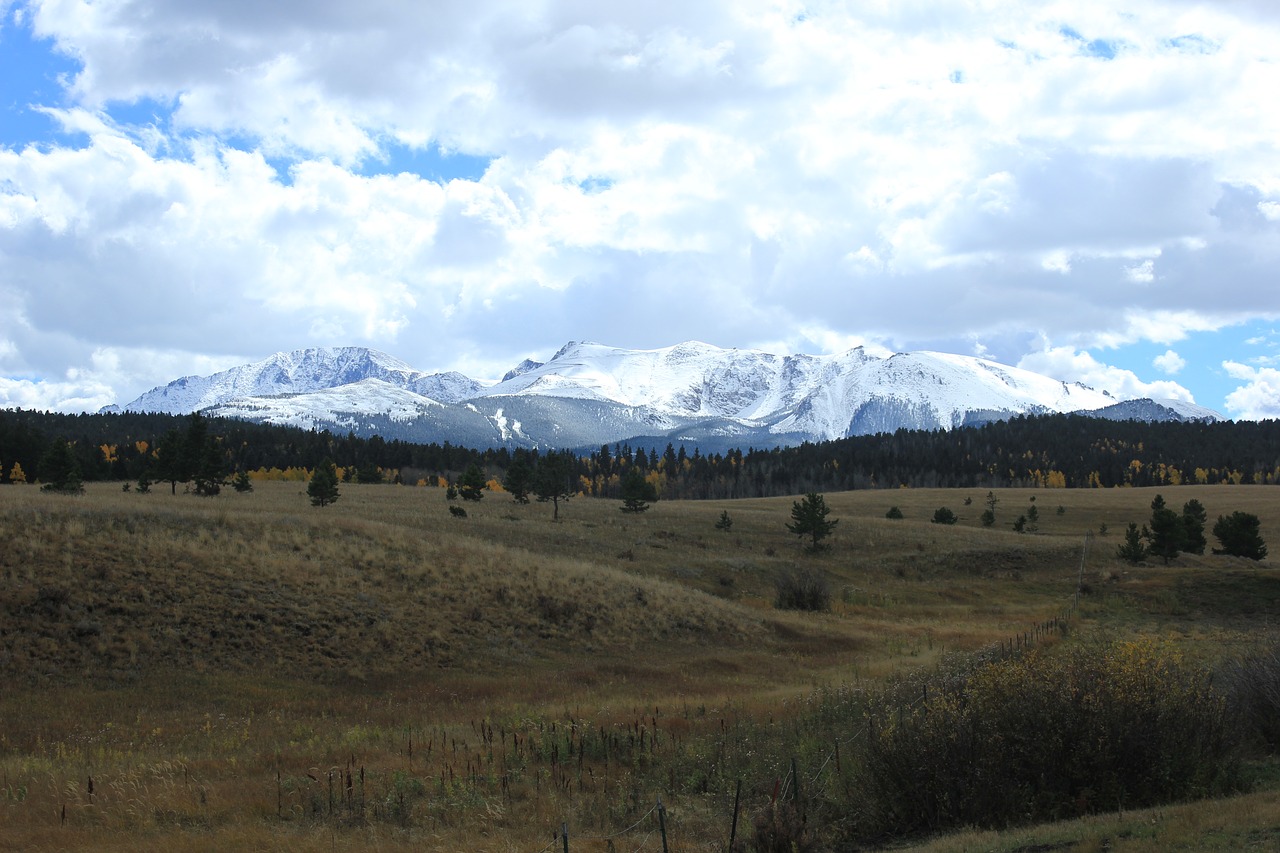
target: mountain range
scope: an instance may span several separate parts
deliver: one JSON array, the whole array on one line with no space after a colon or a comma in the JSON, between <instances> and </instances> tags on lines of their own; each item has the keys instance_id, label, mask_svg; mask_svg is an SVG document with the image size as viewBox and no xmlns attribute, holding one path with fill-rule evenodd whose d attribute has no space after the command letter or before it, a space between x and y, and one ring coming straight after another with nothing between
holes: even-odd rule
<instances>
[{"instance_id":1,"label":"mountain range","mask_svg":"<svg viewBox=\"0 0 1280 853\"><path fill-rule=\"evenodd\" d=\"M639 446L696 445L706 453L735 448L784 446L901 429L948 429L1028 414L1077 412L1102 417L1151 421L1221 419L1217 412L1185 402L1168 400L1119 400L1107 393L980 358L935 352L909 352L880 357L859 348L835 355L781 355L688 342L655 350L633 350L572 341L545 363L526 360L495 382L484 383L455 372L425 373L387 354L362 347L316 348L285 353L208 376L182 378L148 392L122 407L128 411L210 415L418 442L445 442L475 448L497 447L592 448L623 441Z\"/></svg>"}]
</instances>

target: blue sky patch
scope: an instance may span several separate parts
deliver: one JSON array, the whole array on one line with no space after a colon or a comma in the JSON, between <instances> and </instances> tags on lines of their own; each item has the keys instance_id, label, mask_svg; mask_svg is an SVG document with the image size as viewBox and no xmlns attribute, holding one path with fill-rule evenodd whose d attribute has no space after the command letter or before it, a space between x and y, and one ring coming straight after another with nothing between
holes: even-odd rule
<instances>
[{"instance_id":1,"label":"blue sky patch","mask_svg":"<svg viewBox=\"0 0 1280 853\"><path fill-rule=\"evenodd\" d=\"M594 176L578 183L579 188L586 194L596 194L606 191L614 185L614 181L611 179Z\"/></svg>"},{"instance_id":2,"label":"blue sky patch","mask_svg":"<svg viewBox=\"0 0 1280 853\"><path fill-rule=\"evenodd\" d=\"M1280 332L1275 322L1259 319L1209 332L1196 332L1172 344L1145 342L1132 344L1112 350L1098 350L1095 354L1098 359L1133 371L1144 381L1171 380L1188 389L1193 395L1197 404L1213 409L1228 417L1232 416L1225 406L1225 397L1243 384L1241 380L1228 376L1222 366L1224 361L1232 361L1258 368L1280 366ZM1171 349L1187 363L1181 371L1173 375L1167 375L1153 367L1154 360Z\"/></svg>"},{"instance_id":3,"label":"blue sky patch","mask_svg":"<svg viewBox=\"0 0 1280 853\"><path fill-rule=\"evenodd\" d=\"M493 158L446 152L433 143L425 147L412 147L401 144L384 142L381 149L381 157L370 157L357 172L366 176L385 174L395 175L405 173L415 174L427 180L442 183L454 180L478 181L484 174Z\"/></svg>"},{"instance_id":4,"label":"blue sky patch","mask_svg":"<svg viewBox=\"0 0 1280 853\"><path fill-rule=\"evenodd\" d=\"M55 106L68 106L60 79L70 79L79 69L78 63L53 50L52 41L33 39L29 28L8 21L0 26L0 145L20 150L30 143L45 144L67 141L58 123L45 114L35 109L32 105Z\"/></svg>"}]
</instances>

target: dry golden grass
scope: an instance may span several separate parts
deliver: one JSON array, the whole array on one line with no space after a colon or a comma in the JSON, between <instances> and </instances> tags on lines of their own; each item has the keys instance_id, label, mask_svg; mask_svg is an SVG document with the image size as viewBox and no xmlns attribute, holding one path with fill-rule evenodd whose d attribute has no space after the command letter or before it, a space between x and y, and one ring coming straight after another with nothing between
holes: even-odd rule
<instances>
[{"instance_id":1,"label":"dry golden grass","mask_svg":"<svg viewBox=\"0 0 1280 853\"><path fill-rule=\"evenodd\" d=\"M18 486L0 489L0 802L0 847L16 849L403 849L542 850L563 821L572 827L575 851L606 849L602 838L642 820L617 849L634 849L654 828L650 810L659 794L667 801L673 850L723 849L727 790L694 796L676 775L691 744L726 731L743 738L789 716L815 689L875 681L1009 638L1065 611L1076 589L1086 532L1092 532L1080 625L1173 634L1218 651L1245 642L1254 618L1280 611L1280 582L1271 566L1211 556L1178 558L1174 566L1127 567L1113 557L1124 524L1146 519L1154 490L1070 491L1001 490L996 529L977 525L986 491L902 490L827 495L839 525L827 551L809 556L785 530L791 500L659 503L640 517L623 515L614 501L572 500L553 524L549 507L489 495L462 520L449 516L442 490L346 485L334 507L311 508L299 484L263 483L251 494L203 499L160 491L143 496L102 484L73 499ZM1215 518L1239 508L1260 515L1267 539L1280 535L1280 494L1255 486L1160 489L1171 507L1197 496ZM774 611L774 578L796 564L821 566L835 592L830 614ZM1017 535L1007 526L1035 498L1041 512L1039 536ZM954 528L927 523L935 508L946 505L962 518ZM713 527L724 509L735 521L729 534ZM908 517L898 522L883 518L893 504Z\"/></svg>"}]
</instances>

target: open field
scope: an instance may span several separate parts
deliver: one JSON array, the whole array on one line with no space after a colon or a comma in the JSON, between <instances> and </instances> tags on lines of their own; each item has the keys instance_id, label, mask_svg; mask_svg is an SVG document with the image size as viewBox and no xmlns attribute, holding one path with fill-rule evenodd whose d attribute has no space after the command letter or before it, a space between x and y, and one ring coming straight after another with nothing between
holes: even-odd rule
<instances>
[{"instance_id":1,"label":"open field","mask_svg":"<svg viewBox=\"0 0 1280 853\"><path fill-rule=\"evenodd\" d=\"M337 505L312 509L298 483L264 483L248 496L137 495L101 483L75 498L14 486L0 491L0 848L61 850L394 849L549 850L566 824L576 850L662 850L655 807L661 796L671 850L724 850L738 781L744 783L741 836L795 761L805 780L838 785L838 742L805 733L815 717L844 715L851 730L863 724L858 696L907 671L929 671L950 657L991 649L1069 612L1082 576L1086 591L1069 623L1073 637L1155 635L1208 664L1248 649L1279 626L1280 575L1270 562L1185 554L1169 565L1127 566L1113 556L1125 524L1145 521L1155 490L998 490L997 527L978 526L986 490L895 490L826 495L838 525L828 550L811 556L785 531L791 500L658 503L642 516L623 515L615 501L571 500L553 524L550 507L490 494L463 519L450 517L441 489L345 485ZM1186 486L1159 490L1173 508L1195 496L1213 519L1238 509L1257 514L1268 542L1280 542L1280 492L1267 487ZM1100 849L1101 838L1150 836L1096 821L1021 832L1017 845L989 835L928 849ZM800 613L774 609L774 579L797 566L820 566L832 588L830 612ZM1190 805L1129 819L1132 826L1169 825L1162 849L1215 830L1212 816L1227 807ZM1276 840L1276 785L1240 808L1263 818L1239 838ZM1014 534L1008 526L1034 499L1041 516L1037 535ZM955 527L927 523L940 505L961 516ZM731 532L714 529L722 510L734 520ZM906 519L883 517L896 504Z\"/></svg>"}]
</instances>

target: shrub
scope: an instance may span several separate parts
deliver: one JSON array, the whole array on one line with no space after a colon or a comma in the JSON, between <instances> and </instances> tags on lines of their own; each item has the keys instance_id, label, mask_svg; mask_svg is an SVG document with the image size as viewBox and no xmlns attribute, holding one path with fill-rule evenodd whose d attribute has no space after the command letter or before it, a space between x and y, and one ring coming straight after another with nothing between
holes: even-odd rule
<instances>
[{"instance_id":1,"label":"shrub","mask_svg":"<svg viewBox=\"0 0 1280 853\"><path fill-rule=\"evenodd\" d=\"M1257 516L1249 513L1237 511L1228 516L1220 516L1214 526L1212 532L1219 541L1222 547L1213 549L1213 553L1239 556L1259 561L1267 555L1267 549L1259 532L1260 522Z\"/></svg>"},{"instance_id":2,"label":"shrub","mask_svg":"<svg viewBox=\"0 0 1280 853\"><path fill-rule=\"evenodd\" d=\"M861 796L870 821L864 829L876 833L901 833L968 825L994 827L1027 820L1051 820L1096 810L1143 806L1227 790L1239 783L1237 745L1225 698L1211 688L1207 674L1184 664L1174 649L1145 640L1092 647L1053 648L986 665L968 674L952 675L924 688L918 684L907 695L884 701L869 737Z\"/></svg>"},{"instance_id":3,"label":"shrub","mask_svg":"<svg viewBox=\"0 0 1280 853\"><path fill-rule=\"evenodd\" d=\"M892 506L886 513L885 517L888 519L903 519L904 515L898 506Z\"/></svg>"},{"instance_id":4,"label":"shrub","mask_svg":"<svg viewBox=\"0 0 1280 853\"><path fill-rule=\"evenodd\" d=\"M1275 636L1252 652L1228 667L1228 678L1236 705L1239 710L1247 732L1270 751L1280 753L1280 636Z\"/></svg>"},{"instance_id":5,"label":"shrub","mask_svg":"<svg viewBox=\"0 0 1280 853\"><path fill-rule=\"evenodd\" d=\"M816 840L803 815L792 803L780 803L774 802L753 817L754 843L753 850L759 853L807 853L818 849ZM745 850L744 846L735 845L735 851Z\"/></svg>"},{"instance_id":6,"label":"shrub","mask_svg":"<svg viewBox=\"0 0 1280 853\"><path fill-rule=\"evenodd\" d=\"M807 567L793 567L780 575L775 581L776 598L774 607L781 609L812 611L825 611L830 609L831 591L830 584L821 570Z\"/></svg>"},{"instance_id":7,"label":"shrub","mask_svg":"<svg viewBox=\"0 0 1280 853\"><path fill-rule=\"evenodd\" d=\"M955 513L946 507L940 507L934 513L931 519L932 523L939 524L953 525L958 522Z\"/></svg>"}]
</instances>

